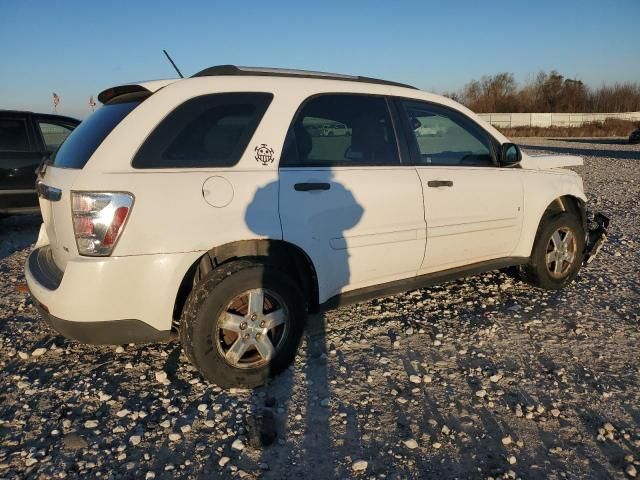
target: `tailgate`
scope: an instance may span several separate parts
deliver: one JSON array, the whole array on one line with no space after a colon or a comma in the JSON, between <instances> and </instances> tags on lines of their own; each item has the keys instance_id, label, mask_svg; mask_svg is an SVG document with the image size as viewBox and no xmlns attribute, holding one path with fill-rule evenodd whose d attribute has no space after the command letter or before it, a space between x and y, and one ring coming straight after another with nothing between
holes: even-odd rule
<instances>
[{"instance_id":1,"label":"tailgate","mask_svg":"<svg viewBox=\"0 0 640 480\"><path fill-rule=\"evenodd\" d=\"M38 192L43 221L55 263L63 272L69 259L78 255L72 221L71 210L71 190L74 182L81 170L72 169L49 166L38 180Z\"/></svg>"}]
</instances>

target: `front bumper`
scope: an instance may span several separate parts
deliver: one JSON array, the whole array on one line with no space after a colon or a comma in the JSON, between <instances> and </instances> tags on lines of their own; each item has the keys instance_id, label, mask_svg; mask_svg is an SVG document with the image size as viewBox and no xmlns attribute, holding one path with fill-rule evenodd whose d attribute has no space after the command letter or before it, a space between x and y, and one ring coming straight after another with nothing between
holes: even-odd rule
<instances>
[{"instance_id":1,"label":"front bumper","mask_svg":"<svg viewBox=\"0 0 640 480\"><path fill-rule=\"evenodd\" d=\"M585 265L591 263L606 241L608 229L610 222L609 218L600 212L594 213L587 211L585 233L586 231L585 246L583 256L583 262Z\"/></svg>"},{"instance_id":2,"label":"front bumper","mask_svg":"<svg viewBox=\"0 0 640 480\"><path fill-rule=\"evenodd\" d=\"M79 257L69 261L63 273L55 264L49 245L34 249L26 261L25 274L30 293L46 322L64 336L87 343L98 344L148 343L169 339L176 295L184 274L198 257L198 252L121 257L105 257L101 258Z\"/></svg>"}]
</instances>

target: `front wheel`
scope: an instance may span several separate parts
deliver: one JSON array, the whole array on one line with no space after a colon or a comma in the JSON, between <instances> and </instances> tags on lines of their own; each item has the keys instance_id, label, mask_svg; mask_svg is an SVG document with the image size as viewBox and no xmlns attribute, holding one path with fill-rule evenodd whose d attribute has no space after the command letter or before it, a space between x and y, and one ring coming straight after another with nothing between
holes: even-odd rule
<instances>
[{"instance_id":1,"label":"front wheel","mask_svg":"<svg viewBox=\"0 0 640 480\"><path fill-rule=\"evenodd\" d=\"M579 220L573 214L565 212L544 219L538 231L529 263L522 270L525 281L536 287L552 290L561 289L575 279L580 269L582 262L582 253L584 249L584 230Z\"/></svg>"},{"instance_id":2,"label":"front wheel","mask_svg":"<svg viewBox=\"0 0 640 480\"><path fill-rule=\"evenodd\" d=\"M205 378L224 388L238 387L252 388L265 384L269 377L279 373L293 361L302 333L307 312L303 294L289 275L275 267L256 260L239 260L218 267L208 273L194 288L187 301L181 321L180 336L184 351Z\"/></svg>"}]
</instances>

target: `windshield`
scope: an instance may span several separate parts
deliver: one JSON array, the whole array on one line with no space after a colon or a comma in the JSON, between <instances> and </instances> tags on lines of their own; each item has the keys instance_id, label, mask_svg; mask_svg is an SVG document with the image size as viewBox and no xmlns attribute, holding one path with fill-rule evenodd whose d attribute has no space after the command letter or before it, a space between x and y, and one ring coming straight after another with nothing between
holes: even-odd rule
<instances>
[{"instance_id":1,"label":"windshield","mask_svg":"<svg viewBox=\"0 0 640 480\"><path fill-rule=\"evenodd\" d=\"M52 165L57 167L77 169L82 169L102 142L115 127L134 109L142 102L139 97L134 100L110 103L99 109L77 127L61 145L52 157Z\"/></svg>"}]
</instances>

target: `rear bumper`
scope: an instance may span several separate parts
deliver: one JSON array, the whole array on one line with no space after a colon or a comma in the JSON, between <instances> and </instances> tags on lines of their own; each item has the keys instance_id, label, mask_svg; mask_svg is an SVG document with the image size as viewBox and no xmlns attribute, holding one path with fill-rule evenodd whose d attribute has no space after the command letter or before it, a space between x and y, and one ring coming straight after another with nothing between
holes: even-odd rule
<instances>
[{"instance_id":1,"label":"rear bumper","mask_svg":"<svg viewBox=\"0 0 640 480\"><path fill-rule=\"evenodd\" d=\"M586 264L591 263L605 242L606 242L608 229L610 221L608 217L599 212L592 214L591 212L587 212L587 222L585 248L583 254L583 263Z\"/></svg>"},{"instance_id":2,"label":"rear bumper","mask_svg":"<svg viewBox=\"0 0 640 480\"><path fill-rule=\"evenodd\" d=\"M100 344L149 343L168 339L170 335L174 304L180 283L185 273L199 256L198 252L121 257L90 258L79 257L69 261L63 273L55 264L49 245L34 249L26 261L25 274L29 290L45 321L64 336L87 343Z\"/></svg>"},{"instance_id":3,"label":"rear bumper","mask_svg":"<svg viewBox=\"0 0 640 480\"><path fill-rule=\"evenodd\" d=\"M83 343L99 345L116 345L132 343L153 343L168 340L171 332L158 330L139 320L130 319L94 322L82 322L70 321L58 318L46 311L40 303L36 302L37 307L41 316L48 325L63 336Z\"/></svg>"}]
</instances>

